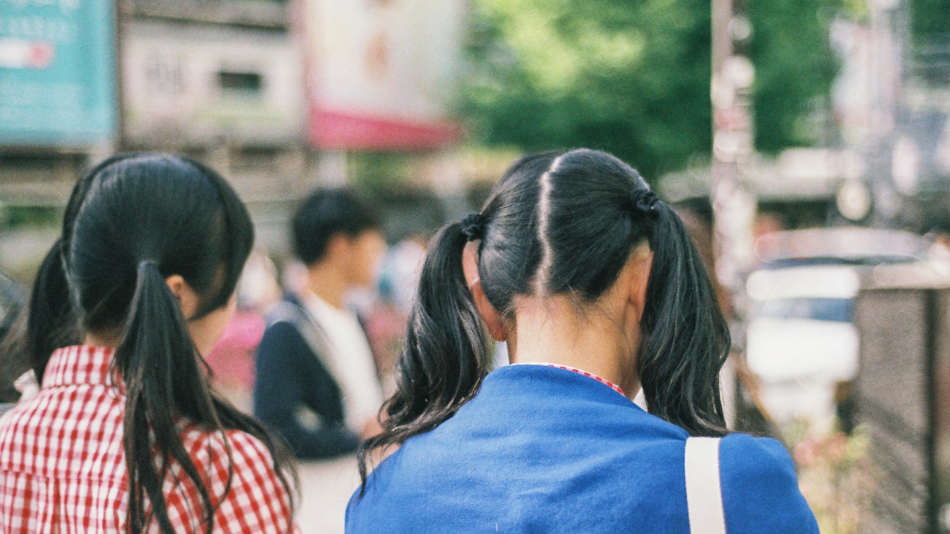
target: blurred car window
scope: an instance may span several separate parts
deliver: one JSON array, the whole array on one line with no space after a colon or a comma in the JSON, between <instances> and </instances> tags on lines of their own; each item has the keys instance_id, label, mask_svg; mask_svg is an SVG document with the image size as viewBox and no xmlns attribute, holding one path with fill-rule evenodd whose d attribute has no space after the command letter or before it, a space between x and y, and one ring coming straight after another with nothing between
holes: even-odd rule
<instances>
[{"instance_id":1,"label":"blurred car window","mask_svg":"<svg viewBox=\"0 0 950 534\"><path fill-rule=\"evenodd\" d=\"M763 302L756 305L753 316L759 318L782 319L806 319L822 321L849 322L853 321L853 300L845 298L796 298L794 299L781 299Z\"/></svg>"}]
</instances>

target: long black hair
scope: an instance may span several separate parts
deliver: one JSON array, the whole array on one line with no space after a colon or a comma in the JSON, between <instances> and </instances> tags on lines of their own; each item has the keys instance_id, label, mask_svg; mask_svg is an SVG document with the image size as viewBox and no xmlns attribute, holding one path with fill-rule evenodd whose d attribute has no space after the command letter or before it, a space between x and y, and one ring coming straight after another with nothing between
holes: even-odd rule
<instances>
[{"instance_id":1,"label":"long black hair","mask_svg":"<svg viewBox=\"0 0 950 534\"><path fill-rule=\"evenodd\" d=\"M478 251L478 274L488 301L505 317L513 317L516 295L547 296L565 294L591 304L614 284L635 247L647 241L654 254L641 324L643 336L637 359L637 370L650 411L698 436L718 436L726 433L719 388L719 373L730 348L729 332L702 260L679 217L664 202L642 202L652 196L645 181L628 165L606 153L581 148L566 153L550 152L526 156L513 164L494 189L478 215L482 225ZM406 340L396 366L396 391L384 406L384 432L365 442L359 452L361 473L366 481L366 452L375 448L399 444L442 423L475 395L492 364L484 329L464 277L461 257L468 238L459 222L444 226L430 245L420 281L418 296L408 324Z\"/></svg>"},{"instance_id":2,"label":"long black hair","mask_svg":"<svg viewBox=\"0 0 950 534\"><path fill-rule=\"evenodd\" d=\"M165 534L173 532L161 486L175 462L197 488L206 517L201 524L207 533L213 531L214 499L183 443L178 424L182 418L213 434L238 429L258 438L270 450L279 479L289 491L287 452L254 420L214 394L207 383L206 368L189 333L188 323L228 305L253 244L253 226L245 206L222 177L197 162L177 156L158 154L123 154L102 162L77 182L64 215L63 232L43 262L34 286L27 326L27 341L35 373L40 381L53 350L82 340L83 334L107 335L118 340L113 365L125 388L124 446L129 490L127 531L139 533L155 522ZM179 274L201 299L196 313L187 319L164 279ZM224 439L230 466L231 451ZM233 473L229 470L227 493Z\"/></svg>"}]
</instances>

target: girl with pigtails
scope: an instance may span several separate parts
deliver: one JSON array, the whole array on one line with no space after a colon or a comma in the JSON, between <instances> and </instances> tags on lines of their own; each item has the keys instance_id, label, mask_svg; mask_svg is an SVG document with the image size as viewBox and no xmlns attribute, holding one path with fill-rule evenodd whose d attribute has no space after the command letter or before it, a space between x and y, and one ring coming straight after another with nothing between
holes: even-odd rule
<instances>
[{"instance_id":1,"label":"girl with pigtails","mask_svg":"<svg viewBox=\"0 0 950 534\"><path fill-rule=\"evenodd\" d=\"M291 468L279 446L258 423L223 401L209 387L203 359L235 311L235 286L253 244L253 229L247 210L224 179L206 167L185 158L156 154L129 154L112 157L91 170L75 186L64 215L63 232L40 267L31 299L26 336L32 367L42 386L38 396L0 417L0 533L47 532L202 532L288 532L292 530Z\"/></svg>"},{"instance_id":2,"label":"girl with pigtails","mask_svg":"<svg viewBox=\"0 0 950 534\"><path fill-rule=\"evenodd\" d=\"M361 452L363 484L352 497L347 512L347 533L465 533L486 532L794 534L818 533L815 518L799 491L792 461L779 442L726 431L717 380L730 346L729 333L701 259L678 216L654 195L634 169L609 154L585 149L531 155L518 160L499 181L481 211L443 228L430 246L396 374L397 390L385 405L384 432L366 442ZM493 370L487 335L507 344L512 365ZM399 447L367 475L369 457ZM642 387L650 413L630 400Z\"/></svg>"}]
</instances>

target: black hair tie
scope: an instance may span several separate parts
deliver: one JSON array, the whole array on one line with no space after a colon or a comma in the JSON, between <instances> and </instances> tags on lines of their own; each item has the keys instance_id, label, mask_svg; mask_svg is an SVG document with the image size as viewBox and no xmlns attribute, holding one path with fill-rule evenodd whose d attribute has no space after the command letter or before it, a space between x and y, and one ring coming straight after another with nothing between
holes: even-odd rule
<instances>
[{"instance_id":1,"label":"black hair tie","mask_svg":"<svg viewBox=\"0 0 950 534\"><path fill-rule=\"evenodd\" d=\"M636 189L631 192L630 199L631 205L636 213L652 218L656 218L660 215L655 204L660 201L654 192L647 189Z\"/></svg>"},{"instance_id":2,"label":"black hair tie","mask_svg":"<svg viewBox=\"0 0 950 534\"><path fill-rule=\"evenodd\" d=\"M484 238L486 223L483 217L480 213L471 213L463 218L461 222L461 231L466 237L468 241L480 240Z\"/></svg>"}]
</instances>

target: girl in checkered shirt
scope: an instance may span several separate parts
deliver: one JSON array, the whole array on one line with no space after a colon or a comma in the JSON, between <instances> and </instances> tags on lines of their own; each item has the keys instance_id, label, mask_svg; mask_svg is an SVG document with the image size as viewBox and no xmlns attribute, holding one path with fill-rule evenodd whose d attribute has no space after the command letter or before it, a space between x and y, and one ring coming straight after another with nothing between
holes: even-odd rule
<instances>
[{"instance_id":1,"label":"girl in checkered shirt","mask_svg":"<svg viewBox=\"0 0 950 534\"><path fill-rule=\"evenodd\" d=\"M235 287L253 243L253 228L247 210L227 182L212 170L186 158L157 154L127 154L113 157L97 166L77 183L67 206L61 235L44 261L32 292L27 335L33 368L43 387L36 399L20 404L0 420L0 532L287 532L292 530L291 468L277 442L254 420L235 409L209 388L203 359L235 311Z\"/></svg>"}]
</instances>

